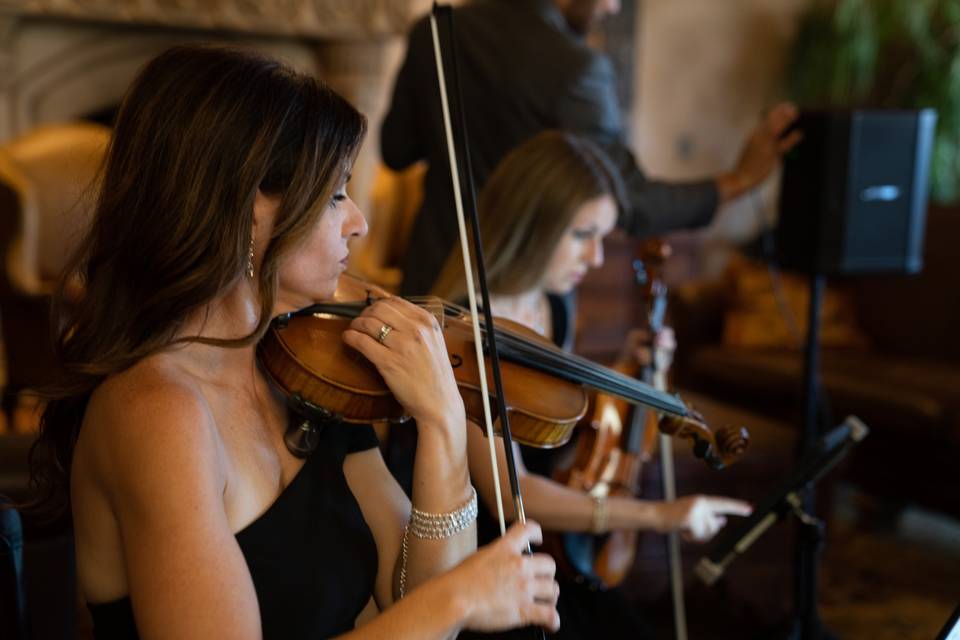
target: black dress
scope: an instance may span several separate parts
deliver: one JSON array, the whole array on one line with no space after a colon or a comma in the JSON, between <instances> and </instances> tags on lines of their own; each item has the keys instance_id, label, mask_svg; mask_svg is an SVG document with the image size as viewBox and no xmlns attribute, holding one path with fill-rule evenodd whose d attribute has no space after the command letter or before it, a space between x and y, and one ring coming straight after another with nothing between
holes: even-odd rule
<instances>
[{"instance_id":1,"label":"black dress","mask_svg":"<svg viewBox=\"0 0 960 640\"><path fill-rule=\"evenodd\" d=\"M274 503L258 518L235 535L247 563L257 595L264 639L321 639L344 633L354 628L355 620L373 593L378 563L375 541L343 474L343 461L347 454L376 447L379 441L370 425L329 425L321 432L319 445ZM129 596L115 601L89 606L94 623L94 635L97 640L138 639Z\"/></svg>"}]
</instances>

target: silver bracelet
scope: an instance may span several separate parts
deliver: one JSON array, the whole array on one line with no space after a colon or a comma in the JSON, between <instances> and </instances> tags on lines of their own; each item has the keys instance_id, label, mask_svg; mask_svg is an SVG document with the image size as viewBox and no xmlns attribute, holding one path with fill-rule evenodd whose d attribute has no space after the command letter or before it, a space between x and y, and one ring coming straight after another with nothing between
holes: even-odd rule
<instances>
[{"instance_id":1,"label":"silver bracelet","mask_svg":"<svg viewBox=\"0 0 960 640\"><path fill-rule=\"evenodd\" d=\"M406 578L409 538L410 534L422 539L438 540L453 536L465 530L475 521L478 513L477 495L475 489L471 486L471 497L464 506L448 513L438 514L423 512L412 506L410 519L404 530L401 548L401 562L399 582L399 598L403 598L405 594Z\"/></svg>"},{"instance_id":2,"label":"silver bracelet","mask_svg":"<svg viewBox=\"0 0 960 640\"><path fill-rule=\"evenodd\" d=\"M475 521L478 513L477 495L475 489L471 486L471 496L465 505L456 510L447 513L435 514L421 511L413 506L411 510L411 515L408 527L411 533L419 538L436 540L452 536L462 531Z\"/></svg>"}]
</instances>

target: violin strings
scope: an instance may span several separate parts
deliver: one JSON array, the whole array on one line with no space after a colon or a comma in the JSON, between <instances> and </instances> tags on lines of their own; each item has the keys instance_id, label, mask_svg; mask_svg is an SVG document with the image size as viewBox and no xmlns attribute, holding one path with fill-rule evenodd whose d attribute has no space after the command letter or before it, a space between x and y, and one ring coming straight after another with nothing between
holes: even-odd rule
<instances>
[{"instance_id":1,"label":"violin strings","mask_svg":"<svg viewBox=\"0 0 960 640\"><path fill-rule=\"evenodd\" d=\"M532 367L545 369L561 378L583 383L595 388L672 413L685 415L686 411L681 402L669 395L651 388L639 381L591 362L578 356L546 350L523 340L515 340L513 336L506 336L502 339L505 347L510 346L510 351L504 350L505 357L515 357L520 364L525 364Z\"/></svg>"},{"instance_id":2,"label":"violin strings","mask_svg":"<svg viewBox=\"0 0 960 640\"><path fill-rule=\"evenodd\" d=\"M635 379L576 355L568 353L550 345L539 344L507 328L497 327L497 337L508 349L504 351L504 356L523 360L518 362L536 368L550 367L548 372L571 381L580 382L601 390L672 413L686 415L686 410L683 404L677 399ZM467 312L462 307L446 301L440 301L445 311L456 315ZM480 328L485 332L485 326Z\"/></svg>"},{"instance_id":3,"label":"violin strings","mask_svg":"<svg viewBox=\"0 0 960 640\"><path fill-rule=\"evenodd\" d=\"M566 379L583 383L603 391L610 392L630 400L650 405L662 410L683 415L687 412L679 400L635 379L581 357L553 348L548 348L507 330L498 329L498 338L511 348L511 354L528 366L544 368L549 367L549 372Z\"/></svg>"},{"instance_id":4,"label":"violin strings","mask_svg":"<svg viewBox=\"0 0 960 640\"><path fill-rule=\"evenodd\" d=\"M647 396L662 396L666 395L644 383L575 354L570 354L555 347L534 342L527 337L504 328L497 328L498 338L516 348L518 353L533 359L525 364L537 365L536 358L541 358L556 367L578 372L582 377L587 377L594 382L617 386L622 391L628 392L637 388L639 395L628 393L628 397L640 400ZM669 401L666 403L671 407L680 403Z\"/></svg>"}]
</instances>

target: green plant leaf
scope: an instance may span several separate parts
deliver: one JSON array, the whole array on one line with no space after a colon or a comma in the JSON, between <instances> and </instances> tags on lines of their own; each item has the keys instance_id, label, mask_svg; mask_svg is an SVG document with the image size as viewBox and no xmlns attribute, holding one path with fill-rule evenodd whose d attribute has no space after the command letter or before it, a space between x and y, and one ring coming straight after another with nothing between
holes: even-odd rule
<instances>
[{"instance_id":1,"label":"green plant leaf","mask_svg":"<svg viewBox=\"0 0 960 640\"><path fill-rule=\"evenodd\" d=\"M931 197L940 203L960 199L960 0L822 0L813 2L801 19L788 66L787 85L789 96L804 108L935 108L938 113L938 124L931 167Z\"/></svg>"}]
</instances>

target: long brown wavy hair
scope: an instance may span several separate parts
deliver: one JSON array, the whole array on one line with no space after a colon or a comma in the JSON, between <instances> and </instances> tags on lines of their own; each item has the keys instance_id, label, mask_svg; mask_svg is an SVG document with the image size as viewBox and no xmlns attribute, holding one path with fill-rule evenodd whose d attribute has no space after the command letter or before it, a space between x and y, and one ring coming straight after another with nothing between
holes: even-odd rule
<instances>
[{"instance_id":1,"label":"long brown wavy hair","mask_svg":"<svg viewBox=\"0 0 960 640\"><path fill-rule=\"evenodd\" d=\"M489 290L495 293L508 295L525 292L538 285L542 279L550 258L579 208L588 201L604 195L613 197L622 211L624 199L622 184L618 172L601 149L587 139L565 132L549 130L536 135L512 150L500 161L482 189L477 205ZM449 300L463 299L467 290L459 241L451 252L432 290L433 294Z\"/></svg>"},{"instance_id":2,"label":"long brown wavy hair","mask_svg":"<svg viewBox=\"0 0 960 640\"><path fill-rule=\"evenodd\" d=\"M284 256L304 238L344 180L365 133L366 120L353 106L321 82L292 70L272 59L238 49L190 46L170 49L147 64L124 97L103 168L93 223L72 260L54 302L59 379L49 391L38 439L31 452L31 474L37 497L33 506L47 516L60 517L68 513L71 457L90 394L107 377L183 339L234 348L255 343L267 329L276 293L278 268ZM253 205L257 190L281 197L276 222L257 277L261 313L257 328L243 339L175 338L190 313L200 310L244 276L253 229ZM68 311L62 303L67 274L79 272L86 291L81 301Z\"/></svg>"}]
</instances>

